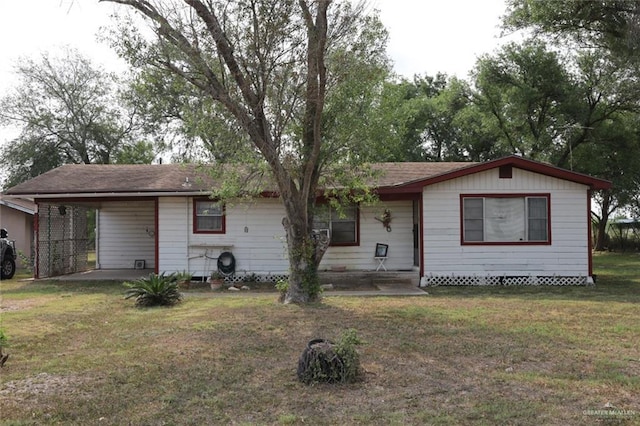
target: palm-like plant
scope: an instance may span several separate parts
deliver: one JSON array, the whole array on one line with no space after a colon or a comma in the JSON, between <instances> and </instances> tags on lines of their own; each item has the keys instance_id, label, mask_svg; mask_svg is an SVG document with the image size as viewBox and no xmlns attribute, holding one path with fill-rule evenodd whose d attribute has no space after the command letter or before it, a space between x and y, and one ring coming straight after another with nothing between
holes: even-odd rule
<instances>
[{"instance_id":1,"label":"palm-like plant","mask_svg":"<svg viewBox=\"0 0 640 426\"><path fill-rule=\"evenodd\" d=\"M163 274L150 274L148 277L139 279L135 281L124 283L128 288L125 293L125 300L134 297L136 306L142 307L159 306L170 306L176 304L181 300L182 296L178 289L178 282L173 274L166 276Z\"/></svg>"}]
</instances>

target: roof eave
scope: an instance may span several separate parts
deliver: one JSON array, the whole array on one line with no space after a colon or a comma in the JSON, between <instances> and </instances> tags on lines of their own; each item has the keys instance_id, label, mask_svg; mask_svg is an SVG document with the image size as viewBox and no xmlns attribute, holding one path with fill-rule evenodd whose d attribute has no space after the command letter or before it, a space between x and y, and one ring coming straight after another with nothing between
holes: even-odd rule
<instances>
[{"instance_id":1,"label":"roof eave","mask_svg":"<svg viewBox=\"0 0 640 426\"><path fill-rule=\"evenodd\" d=\"M72 198L76 199L83 198L91 199L98 198L107 198L111 197L126 198L155 197L180 196L201 196L208 193L210 191L201 190L196 191L145 191L123 192L103 192L81 193L65 192L67 193L32 193L10 194L5 194L5 198L31 198L35 200L38 199L65 199Z\"/></svg>"},{"instance_id":2,"label":"roof eave","mask_svg":"<svg viewBox=\"0 0 640 426\"><path fill-rule=\"evenodd\" d=\"M4 205L5 206L22 212L30 215L34 215L35 214L35 210L13 203L4 200L0 200L0 205ZM17 198L25 198L23 197L14 197ZM10 197L6 197L4 198L8 198Z\"/></svg>"}]
</instances>

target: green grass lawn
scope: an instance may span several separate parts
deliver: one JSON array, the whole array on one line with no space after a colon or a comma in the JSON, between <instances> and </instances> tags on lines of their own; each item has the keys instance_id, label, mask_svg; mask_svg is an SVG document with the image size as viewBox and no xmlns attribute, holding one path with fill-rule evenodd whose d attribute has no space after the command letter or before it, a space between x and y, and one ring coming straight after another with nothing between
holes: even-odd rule
<instances>
[{"instance_id":1,"label":"green grass lawn","mask_svg":"<svg viewBox=\"0 0 640 426\"><path fill-rule=\"evenodd\" d=\"M601 254L594 257L598 284L590 287L497 287L485 288L435 287L424 297L331 297L311 307L279 305L274 294L188 297L174 308L138 309L122 297L123 287L112 283L24 282L13 280L0 282L0 325L10 337L10 359L0 371L0 424L156 425L165 424L381 424L470 424L474 425L515 424L529 425L640 424L640 254ZM363 381L352 385L303 385L295 379L296 361L308 340L318 337L337 339L345 329L354 328L365 342L359 349L365 374Z\"/></svg>"}]
</instances>

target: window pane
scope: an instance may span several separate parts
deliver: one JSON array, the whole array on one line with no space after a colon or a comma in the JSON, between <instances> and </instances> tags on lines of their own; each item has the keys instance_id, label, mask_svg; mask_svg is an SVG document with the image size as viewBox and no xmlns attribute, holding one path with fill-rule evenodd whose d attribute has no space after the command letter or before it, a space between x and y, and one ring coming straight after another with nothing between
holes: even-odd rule
<instances>
[{"instance_id":1,"label":"window pane","mask_svg":"<svg viewBox=\"0 0 640 426\"><path fill-rule=\"evenodd\" d=\"M197 230L202 231L210 230L208 231L222 230L222 216L213 217L215 216L208 217L210 216L198 216L197 219Z\"/></svg>"},{"instance_id":2,"label":"window pane","mask_svg":"<svg viewBox=\"0 0 640 426\"><path fill-rule=\"evenodd\" d=\"M220 203L211 201L198 201L196 204L196 215L201 216L222 215L222 207Z\"/></svg>"},{"instance_id":3,"label":"window pane","mask_svg":"<svg viewBox=\"0 0 640 426\"><path fill-rule=\"evenodd\" d=\"M340 213L328 205L325 204L316 206L313 224L313 228L319 230L328 229L330 233L330 243L334 244L357 243L357 238L356 232L357 228L357 220L358 210L356 205L341 208Z\"/></svg>"},{"instance_id":4,"label":"window pane","mask_svg":"<svg viewBox=\"0 0 640 426\"><path fill-rule=\"evenodd\" d=\"M356 230L355 221L348 222L332 222L331 237L331 243L352 243L356 241L355 236L355 228Z\"/></svg>"},{"instance_id":5,"label":"window pane","mask_svg":"<svg viewBox=\"0 0 640 426\"><path fill-rule=\"evenodd\" d=\"M339 212L332 209L331 213L332 217L332 221L355 221L357 212L357 208L354 206L349 206L347 207L343 207Z\"/></svg>"},{"instance_id":6,"label":"window pane","mask_svg":"<svg viewBox=\"0 0 640 426\"><path fill-rule=\"evenodd\" d=\"M316 210L314 214L313 225L313 229L330 229L330 224L329 226L330 221L329 210L327 205L319 205L321 206L316 206Z\"/></svg>"},{"instance_id":7,"label":"window pane","mask_svg":"<svg viewBox=\"0 0 640 426\"><path fill-rule=\"evenodd\" d=\"M463 200L464 212L464 241L483 241L483 198L466 198Z\"/></svg>"},{"instance_id":8,"label":"window pane","mask_svg":"<svg viewBox=\"0 0 640 426\"><path fill-rule=\"evenodd\" d=\"M485 241L490 242L512 242L525 241L525 221L524 198L485 198Z\"/></svg>"},{"instance_id":9,"label":"window pane","mask_svg":"<svg viewBox=\"0 0 640 426\"><path fill-rule=\"evenodd\" d=\"M528 198L528 212L529 218L538 219L546 219L547 215L547 198L542 198L536 197L534 198Z\"/></svg>"},{"instance_id":10,"label":"window pane","mask_svg":"<svg viewBox=\"0 0 640 426\"><path fill-rule=\"evenodd\" d=\"M207 200L208 201L196 201L195 210L196 210L195 229L197 231L223 231L223 208L221 203Z\"/></svg>"},{"instance_id":11,"label":"window pane","mask_svg":"<svg viewBox=\"0 0 640 426\"><path fill-rule=\"evenodd\" d=\"M548 237L547 198L536 198L528 198L528 236L530 241L547 241Z\"/></svg>"}]
</instances>

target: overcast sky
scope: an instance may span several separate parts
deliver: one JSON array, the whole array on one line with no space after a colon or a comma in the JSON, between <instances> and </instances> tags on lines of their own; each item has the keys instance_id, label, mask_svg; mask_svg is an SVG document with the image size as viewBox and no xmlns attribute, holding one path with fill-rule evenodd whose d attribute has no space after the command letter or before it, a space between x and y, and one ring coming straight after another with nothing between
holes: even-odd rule
<instances>
[{"instance_id":1,"label":"overcast sky","mask_svg":"<svg viewBox=\"0 0 640 426\"><path fill-rule=\"evenodd\" d=\"M501 42L498 25L505 10L505 0L371 0L373 6L380 9L382 21L390 32L389 53L394 62L396 73L410 78L415 74L435 75L439 71L466 79L478 56L494 51ZM96 0L0 0L0 95L4 94L17 81L12 68L19 57L37 58L43 51L53 53L65 44L74 47L108 69L118 69L117 64L123 64L106 45L96 42L96 35L100 28L110 23L109 15L116 5L109 3L100 3ZM0 137L0 143L6 138Z\"/></svg>"}]
</instances>

